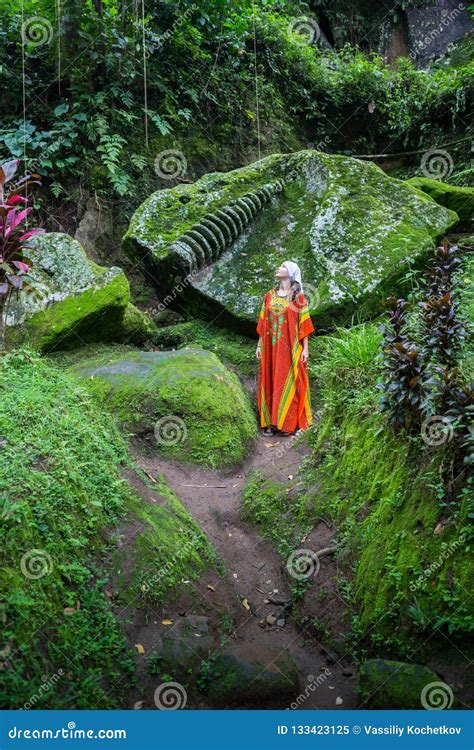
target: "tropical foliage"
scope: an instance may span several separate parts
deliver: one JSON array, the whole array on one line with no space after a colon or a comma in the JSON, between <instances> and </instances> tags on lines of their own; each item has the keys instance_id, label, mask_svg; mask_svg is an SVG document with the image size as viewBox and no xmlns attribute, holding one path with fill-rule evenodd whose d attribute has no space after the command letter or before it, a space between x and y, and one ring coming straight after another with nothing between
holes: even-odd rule
<instances>
[{"instance_id":1,"label":"tropical foliage","mask_svg":"<svg viewBox=\"0 0 474 750\"><path fill-rule=\"evenodd\" d=\"M19 165L19 160L5 162L0 168L0 351L4 349L4 339L5 319L9 300L12 293L22 290L27 291L32 289L32 285L27 281L27 274L31 266L31 261L25 255L29 246L28 241L31 237L45 231L39 228L25 228L24 224L32 208L27 205L29 200L28 190L31 184L40 184L38 174L25 175L16 181L12 182ZM11 183L9 188L5 187Z\"/></svg>"}]
</instances>

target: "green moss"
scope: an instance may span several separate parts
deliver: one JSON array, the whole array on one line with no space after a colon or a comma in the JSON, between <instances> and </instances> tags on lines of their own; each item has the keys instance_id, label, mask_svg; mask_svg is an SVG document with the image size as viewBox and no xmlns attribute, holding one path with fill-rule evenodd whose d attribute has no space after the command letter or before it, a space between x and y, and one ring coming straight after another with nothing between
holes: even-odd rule
<instances>
[{"instance_id":1,"label":"green moss","mask_svg":"<svg viewBox=\"0 0 474 750\"><path fill-rule=\"evenodd\" d=\"M131 352L119 358L111 358L107 355L98 357L74 367L73 371L106 407L114 411L125 428L142 434L155 432L157 449L169 455L216 467L236 463L244 457L250 441L256 435L256 421L248 400L236 376L228 371L214 354L201 350L186 349L172 352Z\"/></svg>"},{"instance_id":2,"label":"green moss","mask_svg":"<svg viewBox=\"0 0 474 750\"><path fill-rule=\"evenodd\" d=\"M457 186L444 183L435 179L423 177L412 177L407 182L428 195L437 203L457 213L459 217L460 222L468 224L473 222L474 216L474 188Z\"/></svg>"},{"instance_id":3,"label":"green moss","mask_svg":"<svg viewBox=\"0 0 474 750\"><path fill-rule=\"evenodd\" d=\"M364 663L359 672L359 689L364 708L387 710L397 710L422 709L431 704L429 697L422 702L423 689L428 685L440 682L438 676L430 668L417 664L409 664L383 659L374 659Z\"/></svg>"},{"instance_id":4,"label":"green moss","mask_svg":"<svg viewBox=\"0 0 474 750\"><path fill-rule=\"evenodd\" d=\"M123 272L117 267L103 268L88 259L82 246L73 238L61 233L49 233L35 237L31 254L34 261L30 274L34 291L14 297L8 311L6 339L9 347L25 343L39 350L46 351L58 348L69 348L78 344L96 340L107 341L120 339L127 335L133 335L139 328L142 339L144 335L144 321L138 321L138 313L130 305L130 291L128 282Z\"/></svg>"},{"instance_id":5,"label":"green moss","mask_svg":"<svg viewBox=\"0 0 474 750\"><path fill-rule=\"evenodd\" d=\"M298 669L294 658L286 651L271 651L266 645L260 648L254 648L250 656L245 653L245 644L242 648L236 647L227 649L215 655L212 661L212 678L207 686L207 693L211 703L218 705L235 704L251 705L256 707L270 700L275 704L284 698L296 694L298 687Z\"/></svg>"},{"instance_id":6,"label":"green moss","mask_svg":"<svg viewBox=\"0 0 474 750\"><path fill-rule=\"evenodd\" d=\"M212 564L214 568L219 567L219 560L216 552L192 517L164 481L160 479L157 486L152 489L161 496L161 504L145 503L137 498L130 504L128 520L134 525L138 524L139 532L134 536L133 549L126 548L116 554L114 572L121 599L127 604L137 601L137 596L143 601L152 604L162 601L165 595L177 599L183 588L183 580L197 580L203 571Z\"/></svg>"},{"instance_id":7,"label":"green moss","mask_svg":"<svg viewBox=\"0 0 474 750\"><path fill-rule=\"evenodd\" d=\"M166 257L169 246L204 215L227 205L245 193L263 187L271 178L275 179L274 167L278 165L281 155L274 155L252 165L225 173L214 172L203 176L195 184L183 184L168 190L160 190L150 196L134 214L124 238L124 247L135 256L139 244L151 248L154 255L158 258Z\"/></svg>"},{"instance_id":8,"label":"green moss","mask_svg":"<svg viewBox=\"0 0 474 750\"><path fill-rule=\"evenodd\" d=\"M115 708L120 704L124 683L131 680L133 664L125 648L125 639L103 592L108 577L101 562L107 551L106 529L114 526L130 500L132 493L120 476L120 467L127 457L123 440L108 418L98 413L89 395L78 387L75 381L30 353L21 351L0 360L0 385L2 404L0 419L1 448L0 485L2 527L1 568L2 660L7 664L2 670L1 705L17 709L40 693L34 708L64 708L73 705L79 708ZM51 676L60 673L58 684L40 691L43 675ZM63 614L66 607L72 608L72 614ZM28 577L29 571L39 577Z\"/></svg>"},{"instance_id":9,"label":"green moss","mask_svg":"<svg viewBox=\"0 0 474 750\"><path fill-rule=\"evenodd\" d=\"M193 346L201 347L216 354L225 364L235 370L239 376L246 377L255 376L257 368L255 353L255 340L243 336L226 329L198 320L188 322L159 328L153 337L153 342L160 348L166 349Z\"/></svg>"},{"instance_id":10,"label":"green moss","mask_svg":"<svg viewBox=\"0 0 474 750\"><path fill-rule=\"evenodd\" d=\"M249 521L257 526L261 535L272 540L284 563L289 555L298 545L305 532L311 530L315 522L307 503L305 493L297 493L287 494L285 485L266 479L262 472L252 472L244 489L241 516L244 521ZM277 453L274 458L277 462L280 457Z\"/></svg>"},{"instance_id":11,"label":"green moss","mask_svg":"<svg viewBox=\"0 0 474 750\"><path fill-rule=\"evenodd\" d=\"M314 486L307 494L315 512L330 515L340 528L341 537L353 557L355 595L360 608L359 623L362 632L369 631L374 646L407 640L418 631L433 630L439 625L448 629L452 637L469 632L474 628L474 610L467 594L472 573L469 541L471 537L470 517L472 500L468 485L462 490L462 476L458 482L459 507L448 523L435 530L445 514L439 500L444 494L439 473L443 460L448 460L449 445L434 450L427 447L421 440L393 434L378 409L376 352L371 366L360 369L362 358L355 355L360 347L355 345L358 331L345 333L347 339L354 338L349 354L342 360L340 350L330 343L326 349L322 346L316 373L322 388L323 408L317 430L311 437L315 459L314 469L308 471L308 484Z\"/></svg>"},{"instance_id":12,"label":"green moss","mask_svg":"<svg viewBox=\"0 0 474 750\"><path fill-rule=\"evenodd\" d=\"M122 340L130 343L139 344L149 340L152 343L156 343L156 338L158 329L149 315L143 312L133 305L129 303L125 309L121 324L121 332L116 334L116 340Z\"/></svg>"},{"instance_id":13,"label":"green moss","mask_svg":"<svg viewBox=\"0 0 474 750\"><path fill-rule=\"evenodd\" d=\"M339 529L338 539L343 545L342 565L352 584L358 612L353 624L356 649L369 645L373 651L385 654L389 650L406 656L412 646L440 627L454 640L474 630L474 610L469 595L469 581L472 576L472 487L462 474L456 479L456 507L447 514L442 502L444 490L440 475L441 466L450 461L449 444L436 449L428 448L420 438L392 432L378 406L380 333L374 324L364 324L312 340L310 357L311 381L316 384L315 402L320 405L319 418L307 435L314 456L300 476L304 483L290 496L285 488L257 474L252 476L244 492L243 515L259 527L262 534L273 540L284 561L305 534L314 528L320 517L330 518Z\"/></svg>"},{"instance_id":14,"label":"green moss","mask_svg":"<svg viewBox=\"0 0 474 750\"><path fill-rule=\"evenodd\" d=\"M110 415L98 410L95 400L70 376L34 353L23 350L0 359L0 393L3 405L0 420L0 515L2 519L0 598L2 674L1 703L3 707L20 708L119 708L134 675L133 659L111 605L121 603L147 607L179 595L183 579L196 579L208 565L220 568L216 553L188 512L162 479L150 486L150 495L139 498L122 476L125 467L132 472L125 443ZM41 689L47 678L57 674L58 682Z\"/></svg>"},{"instance_id":15,"label":"green moss","mask_svg":"<svg viewBox=\"0 0 474 750\"><path fill-rule=\"evenodd\" d=\"M10 346L26 340L30 346L45 351L57 348L68 348L92 340L109 341L121 335L123 317L129 301L129 284L124 274L120 272L112 275L104 286L89 288L73 296L69 296L35 313L27 319L22 327L8 329L7 342Z\"/></svg>"}]
</instances>

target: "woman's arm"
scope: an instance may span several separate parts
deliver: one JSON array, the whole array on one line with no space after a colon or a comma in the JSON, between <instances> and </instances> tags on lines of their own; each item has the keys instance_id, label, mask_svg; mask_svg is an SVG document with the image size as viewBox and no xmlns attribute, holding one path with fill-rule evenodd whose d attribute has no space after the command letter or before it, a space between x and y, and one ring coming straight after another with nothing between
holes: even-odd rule
<instances>
[{"instance_id":1,"label":"woman's arm","mask_svg":"<svg viewBox=\"0 0 474 750\"><path fill-rule=\"evenodd\" d=\"M259 361L261 358L261 337L260 335L258 342L256 350L256 357Z\"/></svg>"},{"instance_id":2,"label":"woman's arm","mask_svg":"<svg viewBox=\"0 0 474 750\"><path fill-rule=\"evenodd\" d=\"M308 336L307 336L302 339L302 343L303 349L301 353L301 360L305 365L308 361L309 356L308 343Z\"/></svg>"}]
</instances>

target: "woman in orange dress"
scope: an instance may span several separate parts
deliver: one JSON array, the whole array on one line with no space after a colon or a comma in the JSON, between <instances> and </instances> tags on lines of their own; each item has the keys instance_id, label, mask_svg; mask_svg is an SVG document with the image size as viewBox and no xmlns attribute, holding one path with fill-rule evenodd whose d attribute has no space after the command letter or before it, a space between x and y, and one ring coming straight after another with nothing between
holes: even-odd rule
<instances>
[{"instance_id":1,"label":"woman in orange dress","mask_svg":"<svg viewBox=\"0 0 474 750\"><path fill-rule=\"evenodd\" d=\"M257 329L259 340L256 352L257 358L260 362L258 393L258 405L261 426L265 434L271 434L277 430L288 436L298 430L305 430L312 422L307 364L308 360L308 337L314 330L308 311L307 303L302 290L301 273L296 263L287 260L275 273L279 284L266 294L262 304Z\"/></svg>"}]
</instances>

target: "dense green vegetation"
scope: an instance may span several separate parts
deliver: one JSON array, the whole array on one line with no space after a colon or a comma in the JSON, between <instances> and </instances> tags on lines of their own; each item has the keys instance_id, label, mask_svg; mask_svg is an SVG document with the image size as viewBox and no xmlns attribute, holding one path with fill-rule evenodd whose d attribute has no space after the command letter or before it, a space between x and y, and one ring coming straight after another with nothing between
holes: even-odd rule
<instances>
[{"instance_id":1,"label":"dense green vegetation","mask_svg":"<svg viewBox=\"0 0 474 750\"><path fill-rule=\"evenodd\" d=\"M160 183L154 168L155 158L166 149L178 149L187 163L186 180L211 169L225 169L258 156L257 128L262 154L293 150L311 141L323 150L362 153L426 148L464 136L465 121L471 105L472 63L467 53L427 71L416 69L410 58L401 58L391 69L372 51L377 45L368 43L371 18L355 15L341 3L318 3L315 9L299 2L223 3L164 2L148 4L144 21L131 5L114 0L80 3L69 0L61 4L60 17L52 0L20 4L17 0L1 9L2 42L0 60L2 120L0 156L22 158L45 175L50 191L45 205L63 207L47 219L52 229L75 220L73 206L93 192L108 199L126 195L122 210L127 212ZM294 21L307 13L312 23L327 19L338 29L333 50L313 44L294 30ZM469 177L467 144L462 142L449 148L456 165L451 179L463 184ZM23 127L22 95L22 52L27 93L26 131ZM359 41L363 50L350 45Z\"/></svg>"},{"instance_id":2,"label":"dense green vegetation","mask_svg":"<svg viewBox=\"0 0 474 750\"><path fill-rule=\"evenodd\" d=\"M130 464L125 443L110 417L98 411L93 399L74 379L27 350L20 350L0 360L0 378L3 409L0 420L1 450L0 487L3 502L1 516L2 529L1 562L2 671L1 706L18 708L32 701L35 708L115 708L120 702L134 672L133 658L126 647L120 619L127 615L126 606L140 606L141 597L160 601L166 592L177 595L182 577L195 578L216 557L205 537L175 496L162 484L153 487L162 503L140 502L122 474ZM136 536L134 548L127 547L128 559L124 560L118 542L132 534Z\"/></svg>"},{"instance_id":3,"label":"dense green vegetation","mask_svg":"<svg viewBox=\"0 0 474 750\"><path fill-rule=\"evenodd\" d=\"M434 246L447 232L471 232L473 198L469 124L474 66L472 33L422 68L415 55L381 56L383 37L403 25L407 8L430 6L430 0L365 2L277 0L165 0L143 4L118 0L14 0L0 9L0 399L0 625L0 706L16 708L126 708L138 677L180 678L199 701L242 703L274 687L256 660L257 677L232 657L195 651L192 665L160 652L154 641L174 605L184 619L199 601L200 633L187 621L188 635L214 646L234 633L233 605L247 617L252 607L232 586L240 571L227 568L195 519L160 473L182 470L186 485L167 473L170 484L196 489L201 512L209 497L209 511L229 545L239 543L231 524L269 540L284 564L321 522L329 529L339 573L316 593L324 605L332 595L343 605L343 647L358 663L375 656L428 662L430 651L454 663L458 644L470 657L474 615L470 596L474 514L472 405L474 294L473 236L460 235L461 254L447 242L433 253ZM307 300L317 332L310 340L309 368L315 424L301 440L309 451L284 485L267 476L277 443L257 444L257 466L243 490L241 513L225 504L246 471L257 433L255 303L271 285L274 268L289 256L301 264ZM317 582L289 579L294 617L337 648L337 634L307 614ZM144 624L154 627L150 652L133 640ZM49 232L30 243L32 219ZM298 669L290 658L291 690L296 692ZM365 672L385 674L387 663L367 667ZM223 512L216 497L207 489L224 489ZM283 457L293 440L282 437ZM434 257L427 279L424 264Z\"/></svg>"}]
</instances>

